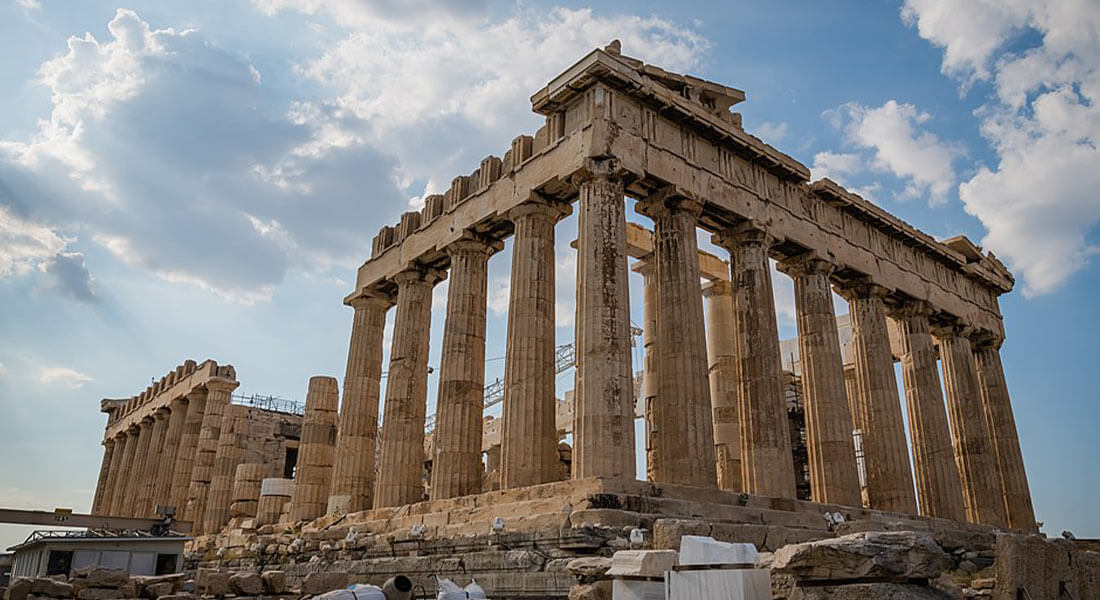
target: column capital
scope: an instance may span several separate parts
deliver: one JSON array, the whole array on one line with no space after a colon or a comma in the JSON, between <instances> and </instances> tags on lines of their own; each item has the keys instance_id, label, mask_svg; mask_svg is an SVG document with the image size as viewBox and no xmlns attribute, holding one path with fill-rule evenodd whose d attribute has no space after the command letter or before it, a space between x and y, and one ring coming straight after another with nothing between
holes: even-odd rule
<instances>
[{"instance_id":1,"label":"column capital","mask_svg":"<svg viewBox=\"0 0 1100 600\"><path fill-rule=\"evenodd\" d=\"M195 388L186 393L184 397L186 398L189 403L193 403L205 398L207 394L206 390L202 388Z\"/></svg>"},{"instance_id":2,"label":"column capital","mask_svg":"<svg viewBox=\"0 0 1100 600\"><path fill-rule=\"evenodd\" d=\"M357 311L373 307L388 308L394 304L394 299L393 294L374 289L362 291L362 294L345 302L350 306Z\"/></svg>"},{"instance_id":3,"label":"column capital","mask_svg":"<svg viewBox=\"0 0 1100 600\"><path fill-rule=\"evenodd\" d=\"M463 237L447 245L445 251L451 256L480 254L491 255L503 249L504 245L503 241L497 240L487 239L470 232L465 232Z\"/></svg>"},{"instance_id":4,"label":"column capital","mask_svg":"<svg viewBox=\"0 0 1100 600\"><path fill-rule=\"evenodd\" d=\"M166 418L171 410L166 406L158 408L154 411L153 416L154 420L162 420Z\"/></svg>"},{"instance_id":5,"label":"column capital","mask_svg":"<svg viewBox=\"0 0 1100 600\"><path fill-rule=\"evenodd\" d=\"M869 277L862 277L855 280L835 285L837 293L849 301L863 299L877 298L882 299L889 293L889 289L872 281Z\"/></svg>"},{"instance_id":6,"label":"column capital","mask_svg":"<svg viewBox=\"0 0 1100 600\"><path fill-rule=\"evenodd\" d=\"M965 338L969 341L969 337L973 331L973 328L958 320L952 320L942 323L938 323L932 326L931 332L936 339Z\"/></svg>"},{"instance_id":7,"label":"column capital","mask_svg":"<svg viewBox=\"0 0 1100 600\"><path fill-rule=\"evenodd\" d=\"M151 414L142 418L136 425L141 429L148 429L152 427L154 423L155 419Z\"/></svg>"},{"instance_id":8,"label":"column capital","mask_svg":"<svg viewBox=\"0 0 1100 600\"><path fill-rule=\"evenodd\" d=\"M981 350L988 349L999 350L1003 344L1004 340L1004 336L992 331L981 329L975 329L970 336L971 343L975 350Z\"/></svg>"},{"instance_id":9,"label":"column capital","mask_svg":"<svg viewBox=\"0 0 1100 600\"><path fill-rule=\"evenodd\" d=\"M638 258L630 268L634 271L644 276L650 276L656 274L656 263L654 254L652 253Z\"/></svg>"},{"instance_id":10,"label":"column capital","mask_svg":"<svg viewBox=\"0 0 1100 600\"><path fill-rule=\"evenodd\" d=\"M568 176L569 182L578 187L593 180L616 180L621 179L620 161L615 158L589 158L584 161L584 166Z\"/></svg>"},{"instance_id":11,"label":"column capital","mask_svg":"<svg viewBox=\"0 0 1100 600\"><path fill-rule=\"evenodd\" d=\"M532 193L532 198L510 209L507 214L507 218L514 222L518 219L531 216L544 218L556 223L572 213L572 204L551 200Z\"/></svg>"},{"instance_id":12,"label":"column capital","mask_svg":"<svg viewBox=\"0 0 1100 600\"><path fill-rule=\"evenodd\" d=\"M189 404L189 394L187 395L177 396L170 401L168 407L170 411L174 413L178 411L185 405Z\"/></svg>"},{"instance_id":13,"label":"column capital","mask_svg":"<svg viewBox=\"0 0 1100 600\"><path fill-rule=\"evenodd\" d=\"M821 257L816 251L809 251L794 256L788 257L778 261L777 266L778 270L792 277L796 277L800 275L807 275L822 274L826 276L830 275L836 270L837 266L831 261Z\"/></svg>"},{"instance_id":14,"label":"column capital","mask_svg":"<svg viewBox=\"0 0 1100 600\"><path fill-rule=\"evenodd\" d=\"M414 265L394 275L392 279L399 287L406 285L420 283L426 283L429 285L433 285L446 278L446 272L440 269L422 267Z\"/></svg>"},{"instance_id":15,"label":"column capital","mask_svg":"<svg viewBox=\"0 0 1100 600\"><path fill-rule=\"evenodd\" d=\"M731 251L737 247L754 245L768 247L774 244L776 239L768 233L761 223L753 219L749 219L720 231L712 236L712 243Z\"/></svg>"},{"instance_id":16,"label":"column capital","mask_svg":"<svg viewBox=\"0 0 1100 600\"><path fill-rule=\"evenodd\" d=\"M905 319L919 317L923 317L926 319L932 315L935 311L931 304L923 300L910 299L901 301L894 305L888 308L887 314L892 318L899 319Z\"/></svg>"},{"instance_id":17,"label":"column capital","mask_svg":"<svg viewBox=\"0 0 1100 600\"><path fill-rule=\"evenodd\" d=\"M702 294L704 297L723 296L727 296L732 297L733 291L732 283L729 280L721 279L719 280L711 280L702 285Z\"/></svg>"},{"instance_id":18,"label":"column capital","mask_svg":"<svg viewBox=\"0 0 1100 600\"><path fill-rule=\"evenodd\" d=\"M635 211L654 220L664 213L684 212L691 215L695 220L702 214L703 204L689 193L682 190L672 185L662 187L635 204Z\"/></svg>"}]
</instances>

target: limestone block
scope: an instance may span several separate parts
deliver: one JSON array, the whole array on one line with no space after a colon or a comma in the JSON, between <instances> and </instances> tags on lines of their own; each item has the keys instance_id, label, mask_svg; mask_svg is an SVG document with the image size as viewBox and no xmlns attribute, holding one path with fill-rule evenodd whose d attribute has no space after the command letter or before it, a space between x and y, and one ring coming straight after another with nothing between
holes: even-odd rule
<instances>
[{"instance_id":1,"label":"limestone block","mask_svg":"<svg viewBox=\"0 0 1100 600\"><path fill-rule=\"evenodd\" d=\"M74 571L74 579L78 578L84 580L89 586L98 587L105 587L116 586L126 582L129 577L125 569L119 569L107 568L96 566L81 568Z\"/></svg>"},{"instance_id":2,"label":"limestone block","mask_svg":"<svg viewBox=\"0 0 1100 600\"><path fill-rule=\"evenodd\" d=\"M566 570L581 582L594 582L604 578L608 571L612 566L612 559L605 557L582 557L570 561L566 566Z\"/></svg>"},{"instance_id":3,"label":"limestone block","mask_svg":"<svg viewBox=\"0 0 1100 600\"><path fill-rule=\"evenodd\" d=\"M175 590L175 586L169 582L159 582L147 585L142 590L142 597L143 597L149 600L157 600L162 597L171 595Z\"/></svg>"},{"instance_id":4,"label":"limestone block","mask_svg":"<svg viewBox=\"0 0 1100 600\"><path fill-rule=\"evenodd\" d=\"M32 579L26 578L13 578L4 592L4 600L25 600L30 592Z\"/></svg>"},{"instance_id":5,"label":"limestone block","mask_svg":"<svg viewBox=\"0 0 1100 600\"><path fill-rule=\"evenodd\" d=\"M333 590L347 587L348 583L348 573L336 571L321 572L311 573L304 578L303 585L303 593L317 595Z\"/></svg>"},{"instance_id":6,"label":"limestone block","mask_svg":"<svg viewBox=\"0 0 1100 600\"><path fill-rule=\"evenodd\" d=\"M286 573L283 571L275 570L273 571L267 571L261 574L266 593L271 594L282 594L288 591Z\"/></svg>"},{"instance_id":7,"label":"limestone block","mask_svg":"<svg viewBox=\"0 0 1100 600\"><path fill-rule=\"evenodd\" d=\"M611 581L601 581L589 584L577 584L570 587L568 600L612 600L613 589Z\"/></svg>"},{"instance_id":8,"label":"limestone block","mask_svg":"<svg viewBox=\"0 0 1100 600\"><path fill-rule=\"evenodd\" d=\"M626 550L617 552L613 555L611 568L607 572L607 576L624 576L663 577L664 573L670 570L678 564L679 554L673 550Z\"/></svg>"},{"instance_id":9,"label":"limestone block","mask_svg":"<svg viewBox=\"0 0 1100 600\"><path fill-rule=\"evenodd\" d=\"M200 570L196 578L196 589L203 595L221 597L230 593L230 588L229 584L230 574L224 572Z\"/></svg>"},{"instance_id":10,"label":"limestone block","mask_svg":"<svg viewBox=\"0 0 1100 600\"><path fill-rule=\"evenodd\" d=\"M264 593L264 582L259 574L252 572L240 572L232 575L229 579L229 585L231 590L234 594L239 596L246 595L258 595Z\"/></svg>"},{"instance_id":11,"label":"limestone block","mask_svg":"<svg viewBox=\"0 0 1100 600\"><path fill-rule=\"evenodd\" d=\"M73 586L67 583L49 578L36 578L31 580L29 594L59 598L68 598L73 596Z\"/></svg>"},{"instance_id":12,"label":"limestone block","mask_svg":"<svg viewBox=\"0 0 1100 600\"><path fill-rule=\"evenodd\" d=\"M912 532L855 533L854 534L832 539L789 545L775 551L771 565L774 571L793 575L800 580L859 580L869 578L934 579L945 569L947 557L928 534Z\"/></svg>"},{"instance_id":13,"label":"limestone block","mask_svg":"<svg viewBox=\"0 0 1100 600\"><path fill-rule=\"evenodd\" d=\"M676 519L657 519L654 523L653 534L654 540L653 544L655 549L680 549L680 540L683 535L710 535L711 526L707 521Z\"/></svg>"},{"instance_id":14,"label":"limestone block","mask_svg":"<svg viewBox=\"0 0 1100 600\"><path fill-rule=\"evenodd\" d=\"M116 587L107 588L91 587L86 587L77 592L76 597L80 600L118 600L124 597L122 592Z\"/></svg>"},{"instance_id":15,"label":"limestone block","mask_svg":"<svg viewBox=\"0 0 1100 600\"><path fill-rule=\"evenodd\" d=\"M787 600L951 600L952 596L945 591L932 587L912 584L892 583L858 583L849 585L829 586L796 587Z\"/></svg>"}]
</instances>

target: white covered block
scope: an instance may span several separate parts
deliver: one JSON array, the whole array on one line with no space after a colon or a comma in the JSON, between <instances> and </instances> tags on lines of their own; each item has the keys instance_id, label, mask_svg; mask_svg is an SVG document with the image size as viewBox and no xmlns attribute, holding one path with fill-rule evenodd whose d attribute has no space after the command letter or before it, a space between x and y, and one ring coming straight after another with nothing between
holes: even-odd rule
<instances>
[{"instance_id":1,"label":"white covered block","mask_svg":"<svg viewBox=\"0 0 1100 600\"><path fill-rule=\"evenodd\" d=\"M612 600L665 600L665 581L628 580L618 579L613 581L612 596Z\"/></svg>"},{"instance_id":2,"label":"white covered block","mask_svg":"<svg viewBox=\"0 0 1100 600\"><path fill-rule=\"evenodd\" d=\"M674 550L626 550L616 552L612 557L612 565L606 575L611 576L644 577L664 577L665 572L670 570L677 565L678 553Z\"/></svg>"},{"instance_id":3,"label":"white covered block","mask_svg":"<svg viewBox=\"0 0 1100 600\"><path fill-rule=\"evenodd\" d=\"M679 565L727 565L736 564L755 565L759 555L754 545L750 543L730 543L717 541L710 537L685 535L681 537L681 544L679 560Z\"/></svg>"},{"instance_id":4,"label":"white covered block","mask_svg":"<svg viewBox=\"0 0 1100 600\"><path fill-rule=\"evenodd\" d=\"M772 600L769 570L765 569L704 569L702 570L678 571L670 572L666 581L667 600Z\"/></svg>"}]
</instances>

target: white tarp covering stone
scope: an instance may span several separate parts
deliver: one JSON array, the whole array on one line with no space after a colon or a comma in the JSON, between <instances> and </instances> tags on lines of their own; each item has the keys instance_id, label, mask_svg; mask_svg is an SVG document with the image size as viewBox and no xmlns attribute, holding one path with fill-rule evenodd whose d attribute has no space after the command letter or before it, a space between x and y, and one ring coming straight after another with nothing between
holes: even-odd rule
<instances>
[{"instance_id":1,"label":"white tarp covering stone","mask_svg":"<svg viewBox=\"0 0 1100 600\"><path fill-rule=\"evenodd\" d=\"M681 546L679 556L679 565L725 565L738 564L755 565L759 556L758 551L752 543L730 543L718 541L710 537L685 535L681 537Z\"/></svg>"},{"instance_id":2,"label":"white tarp covering stone","mask_svg":"<svg viewBox=\"0 0 1100 600\"><path fill-rule=\"evenodd\" d=\"M616 552L612 557L612 566L607 572L607 576L632 577L663 577L666 571L670 570L678 564L678 553L673 550L626 550Z\"/></svg>"}]
</instances>

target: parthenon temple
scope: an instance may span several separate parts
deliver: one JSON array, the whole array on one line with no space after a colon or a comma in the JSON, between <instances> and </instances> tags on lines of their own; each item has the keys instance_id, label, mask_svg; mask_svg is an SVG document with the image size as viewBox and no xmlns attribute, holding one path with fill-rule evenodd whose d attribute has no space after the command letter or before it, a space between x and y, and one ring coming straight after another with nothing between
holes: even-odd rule
<instances>
[{"instance_id":1,"label":"parthenon temple","mask_svg":"<svg viewBox=\"0 0 1100 600\"><path fill-rule=\"evenodd\" d=\"M610 528L642 528L657 546L664 531L702 520L716 537L753 537L761 547L834 535L820 514L837 511L848 520L977 531L1038 530L999 350L1005 335L998 297L1011 291L1015 280L1000 261L965 238L935 239L827 178L811 182L808 168L746 131L735 108L745 92L627 58L615 43L586 55L531 96L532 110L546 120L534 135L518 135L501 157L490 156L394 225L380 228L344 302L354 310L342 390L332 376L311 378L303 415L246 409L231 402L236 372L212 361L184 364L149 390L126 401L104 400L108 421L95 512L153 516L157 506L174 508L177 519L192 523L193 549L202 564L280 555L332 551L347 560L391 556L397 544L415 542L422 556L459 556L462 536L526 535L524 543L571 555ZM576 211L575 380L564 413L555 386L555 225ZM502 413L496 420L484 417L488 263L510 237L511 253ZM781 352L770 262L794 282L797 337ZM437 390L427 389L432 290L448 279ZM643 364L635 375L628 277L643 276ZM789 424L788 387L794 385L804 417L805 467L791 454L800 432ZM278 535L291 525L319 533L314 547L289 547ZM523 597L519 587L560 577L546 564L521 585L500 577L495 587ZM430 392L436 394L434 427L426 433ZM805 468L809 498L799 499L796 482ZM834 292L849 304L839 327ZM629 206L652 225L627 224ZM634 439L637 417L644 419L645 439ZM637 481L638 459L645 456L645 482ZM485 566L479 582L502 571ZM392 340L383 337L392 310Z\"/></svg>"}]
</instances>

